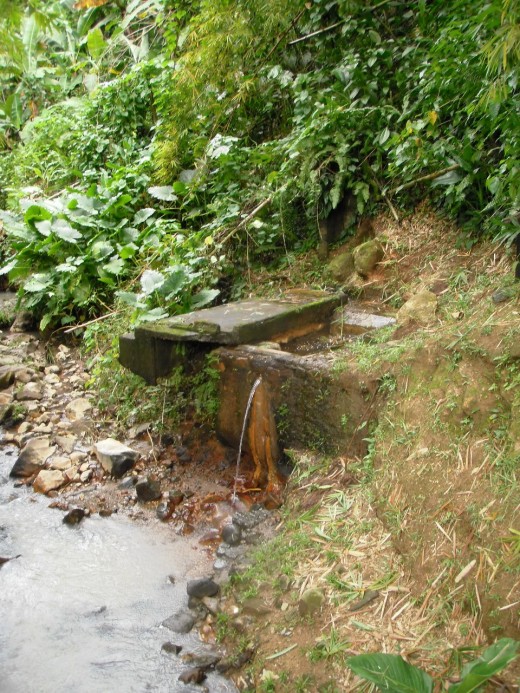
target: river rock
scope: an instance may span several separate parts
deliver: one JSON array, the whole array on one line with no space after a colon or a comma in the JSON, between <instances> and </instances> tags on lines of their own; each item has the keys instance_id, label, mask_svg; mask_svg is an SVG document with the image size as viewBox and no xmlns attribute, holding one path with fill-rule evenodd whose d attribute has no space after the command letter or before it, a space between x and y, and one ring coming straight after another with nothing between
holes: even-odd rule
<instances>
[{"instance_id":1,"label":"river rock","mask_svg":"<svg viewBox=\"0 0 520 693\"><path fill-rule=\"evenodd\" d=\"M135 487L137 497L140 502L149 502L157 500L162 497L162 494L159 482L146 477L145 479L138 481Z\"/></svg>"},{"instance_id":2,"label":"river rock","mask_svg":"<svg viewBox=\"0 0 520 693\"><path fill-rule=\"evenodd\" d=\"M349 252L339 254L330 261L327 267L329 274L338 282L343 283L354 273L355 269L353 253L349 251Z\"/></svg>"},{"instance_id":3,"label":"river rock","mask_svg":"<svg viewBox=\"0 0 520 693\"><path fill-rule=\"evenodd\" d=\"M64 471L70 467L71 467L71 462L69 458L64 456L57 456L51 458L49 462L49 468L57 470Z\"/></svg>"},{"instance_id":4,"label":"river rock","mask_svg":"<svg viewBox=\"0 0 520 693\"><path fill-rule=\"evenodd\" d=\"M79 524L86 514L85 510L82 508L74 508L68 512L63 518L63 523L70 525L75 525Z\"/></svg>"},{"instance_id":5,"label":"river rock","mask_svg":"<svg viewBox=\"0 0 520 693\"><path fill-rule=\"evenodd\" d=\"M308 615L320 610L323 604L325 598L324 594L320 589L312 588L303 592L299 601L298 606L299 612L301 616Z\"/></svg>"},{"instance_id":6,"label":"river rock","mask_svg":"<svg viewBox=\"0 0 520 693\"><path fill-rule=\"evenodd\" d=\"M253 615L254 616L258 616L265 615L271 612L270 608L261 598L257 597L250 597L242 602L242 609L244 613Z\"/></svg>"},{"instance_id":7,"label":"river rock","mask_svg":"<svg viewBox=\"0 0 520 693\"><path fill-rule=\"evenodd\" d=\"M14 383L16 375L19 371L24 368L21 366L9 365L0 366L0 389L3 390L7 388Z\"/></svg>"},{"instance_id":8,"label":"river rock","mask_svg":"<svg viewBox=\"0 0 520 693\"><path fill-rule=\"evenodd\" d=\"M203 682L207 677L203 668L201 667L193 667L188 669L181 673L178 680L185 684L199 684Z\"/></svg>"},{"instance_id":9,"label":"river rock","mask_svg":"<svg viewBox=\"0 0 520 693\"><path fill-rule=\"evenodd\" d=\"M174 507L171 502L167 501L163 501L158 505L156 510L156 514L159 519L164 522L170 519L173 515Z\"/></svg>"},{"instance_id":10,"label":"river rock","mask_svg":"<svg viewBox=\"0 0 520 693\"><path fill-rule=\"evenodd\" d=\"M161 650L170 654L178 655L182 650L182 646L175 644L171 642L166 642L162 644Z\"/></svg>"},{"instance_id":11,"label":"river rock","mask_svg":"<svg viewBox=\"0 0 520 693\"><path fill-rule=\"evenodd\" d=\"M21 478L29 477L40 469L45 462L56 450L56 446L50 446L50 438L47 436L29 440L20 453L10 473L10 477Z\"/></svg>"},{"instance_id":12,"label":"river rock","mask_svg":"<svg viewBox=\"0 0 520 693\"><path fill-rule=\"evenodd\" d=\"M77 440L74 436L70 435L58 435L55 437L55 441L62 451L69 454L73 452L75 444L76 444Z\"/></svg>"},{"instance_id":13,"label":"river rock","mask_svg":"<svg viewBox=\"0 0 520 693\"><path fill-rule=\"evenodd\" d=\"M238 525L230 524L226 524L222 529L222 540L230 546L237 546L240 542L242 538L242 531Z\"/></svg>"},{"instance_id":14,"label":"river rock","mask_svg":"<svg viewBox=\"0 0 520 693\"><path fill-rule=\"evenodd\" d=\"M101 465L108 473L117 478L121 477L132 468L139 456L139 453L116 440L108 437L107 439L100 441L94 445L95 453Z\"/></svg>"},{"instance_id":15,"label":"river rock","mask_svg":"<svg viewBox=\"0 0 520 693\"><path fill-rule=\"evenodd\" d=\"M367 276L384 257L384 251L381 243L377 240L370 240L357 246L352 252L355 270L362 276Z\"/></svg>"},{"instance_id":16,"label":"river rock","mask_svg":"<svg viewBox=\"0 0 520 693\"><path fill-rule=\"evenodd\" d=\"M187 592L190 597L195 597L199 599L216 596L220 591L220 587L215 581L210 578L202 578L198 579L192 580L187 583Z\"/></svg>"},{"instance_id":17,"label":"river rock","mask_svg":"<svg viewBox=\"0 0 520 693\"><path fill-rule=\"evenodd\" d=\"M65 409L65 413L67 417L71 421L77 421L83 419L90 412L92 408L92 404L90 400L86 398L76 398L67 405Z\"/></svg>"},{"instance_id":18,"label":"river rock","mask_svg":"<svg viewBox=\"0 0 520 693\"><path fill-rule=\"evenodd\" d=\"M33 487L36 492L45 494L58 489L66 483L66 478L62 472L58 470L41 470L37 476L33 483Z\"/></svg>"},{"instance_id":19,"label":"river rock","mask_svg":"<svg viewBox=\"0 0 520 693\"><path fill-rule=\"evenodd\" d=\"M161 623L162 625L172 631L178 633L186 633L190 632L195 624L196 619L194 615L187 611L179 611L174 614Z\"/></svg>"},{"instance_id":20,"label":"river rock","mask_svg":"<svg viewBox=\"0 0 520 693\"><path fill-rule=\"evenodd\" d=\"M21 390L16 393L15 398L19 401L28 401L41 400L43 397L43 390L41 384L32 382L30 382L24 386Z\"/></svg>"},{"instance_id":21,"label":"river rock","mask_svg":"<svg viewBox=\"0 0 520 693\"><path fill-rule=\"evenodd\" d=\"M414 321L424 325L428 324L434 321L437 307L437 298L435 294L425 289L423 289L409 299L399 310L397 314L398 323L403 324Z\"/></svg>"}]
</instances>

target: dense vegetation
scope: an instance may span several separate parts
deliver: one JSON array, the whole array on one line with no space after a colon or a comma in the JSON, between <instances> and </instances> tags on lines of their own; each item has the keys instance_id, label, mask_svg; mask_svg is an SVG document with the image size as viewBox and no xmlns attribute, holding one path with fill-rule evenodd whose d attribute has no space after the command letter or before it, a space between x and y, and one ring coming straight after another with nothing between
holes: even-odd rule
<instances>
[{"instance_id":1,"label":"dense vegetation","mask_svg":"<svg viewBox=\"0 0 520 693\"><path fill-rule=\"evenodd\" d=\"M241 270L251 262L290 263L293 253L316 245L319 224L349 193L360 216L383 204L401 212L426 195L447 214L456 217L465 234L461 241L470 244L483 233L509 241L518 231L520 202L520 107L518 89L519 45L518 0L455 0L449 3L438 0L313 0L305 4L291 0L78 0L4 2L0 10L0 200L2 204L4 272L18 286L25 305L39 316L42 328L84 320L108 309L116 298L132 307L134 319L152 319L241 293Z\"/></svg>"}]
</instances>

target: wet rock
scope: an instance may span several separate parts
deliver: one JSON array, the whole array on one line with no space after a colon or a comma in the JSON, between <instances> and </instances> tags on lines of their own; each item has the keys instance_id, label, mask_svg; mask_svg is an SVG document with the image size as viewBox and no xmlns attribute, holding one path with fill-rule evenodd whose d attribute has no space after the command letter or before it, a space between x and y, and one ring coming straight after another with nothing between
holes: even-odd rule
<instances>
[{"instance_id":1,"label":"wet rock","mask_svg":"<svg viewBox=\"0 0 520 693\"><path fill-rule=\"evenodd\" d=\"M61 488L66 482L66 478L62 472L58 470L41 470L38 474L33 483L33 487L36 492L47 494L52 491Z\"/></svg>"},{"instance_id":2,"label":"wet rock","mask_svg":"<svg viewBox=\"0 0 520 693\"><path fill-rule=\"evenodd\" d=\"M86 453L78 451L73 451L75 452L70 453L70 460L72 464L79 464L83 462L87 456Z\"/></svg>"},{"instance_id":3,"label":"wet rock","mask_svg":"<svg viewBox=\"0 0 520 693\"><path fill-rule=\"evenodd\" d=\"M109 508L101 508L98 513L100 517L109 517L115 512L117 512L117 508L116 510L113 510Z\"/></svg>"},{"instance_id":4,"label":"wet rock","mask_svg":"<svg viewBox=\"0 0 520 693\"><path fill-rule=\"evenodd\" d=\"M132 468L139 456L139 453L116 440L111 438L108 438L95 444L94 448L97 458L101 465L108 473L117 478L121 477Z\"/></svg>"},{"instance_id":5,"label":"wet rock","mask_svg":"<svg viewBox=\"0 0 520 693\"><path fill-rule=\"evenodd\" d=\"M230 560L235 560L241 556L246 551L246 547L236 546L232 547L226 544L221 544L217 549L216 553L217 557L222 558L226 558Z\"/></svg>"},{"instance_id":6,"label":"wet rock","mask_svg":"<svg viewBox=\"0 0 520 693\"><path fill-rule=\"evenodd\" d=\"M222 674L227 672L232 669L239 669L252 660L256 651L252 648L248 648L239 653L223 658L220 661L216 666L216 671Z\"/></svg>"},{"instance_id":7,"label":"wet rock","mask_svg":"<svg viewBox=\"0 0 520 693\"><path fill-rule=\"evenodd\" d=\"M195 597L199 599L216 596L220 591L220 587L215 581L210 578L202 578L198 579L192 580L187 583L187 592L190 597Z\"/></svg>"},{"instance_id":8,"label":"wet rock","mask_svg":"<svg viewBox=\"0 0 520 693\"><path fill-rule=\"evenodd\" d=\"M35 380L35 371L31 369L21 368L16 373L16 381L20 383L27 384L34 380Z\"/></svg>"},{"instance_id":9,"label":"wet rock","mask_svg":"<svg viewBox=\"0 0 520 693\"><path fill-rule=\"evenodd\" d=\"M228 566L228 562L222 558L217 558L213 564L213 567L215 571L221 571L227 568Z\"/></svg>"},{"instance_id":10,"label":"wet rock","mask_svg":"<svg viewBox=\"0 0 520 693\"><path fill-rule=\"evenodd\" d=\"M237 546L240 542L242 538L242 530L238 525L234 524L227 524L222 529L222 540L227 544L231 546Z\"/></svg>"},{"instance_id":11,"label":"wet rock","mask_svg":"<svg viewBox=\"0 0 520 693\"><path fill-rule=\"evenodd\" d=\"M324 593L320 590L315 588L312 588L307 590L302 594L298 604L298 609L301 616L309 615L320 610L323 604L325 597Z\"/></svg>"},{"instance_id":12,"label":"wet rock","mask_svg":"<svg viewBox=\"0 0 520 693\"><path fill-rule=\"evenodd\" d=\"M328 272L336 281L341 283L344 282L354 273L355 269L353 253L349 251L349 252L339 254L328 264L327 268Z\"/></svg>"},{"instance_id":13,"label":"wet rock","mask_svg":"<svg viewBox=\"0 0 520 693\"><path fill-rule=\"evenodd\" d=\"M181 673L178 680L185 684L199 684L203 682L207 677L205 672L203 668L199 667L193 667Z\"/></svg>"},{"instance_id":14,"label":"wet rock","mask_svg":"<svg viewBox=\"0 0 520 693\"><path fill-rule=\"evenodd\" d=\"M178 490L170 490L168 496L168 500L172 503L174 508L181 504L185 497L185 493L182 492Z\"/></svg>"},{"instance_id":15,"label":"wet rock","mask_svg":"<svg viewBox=\"0 0 520 693\"><path fill-rule=\"evenodd\" d=\"M28 401L41 400L43 397L43 390L41 385L37 383L30 382L21 389L21 390L16 393L15 398L19 401Z\"/></svg>"},{"instance_id":16,"label":"wet rock","mask_svg":"<svg viewBox=\"0 0 520 693\"><path fill-rule=\"evenodd\" d=\"M179 655L178 654L183 650L182 646L175 644L171 642L166 642L162 644L161 650L169 654Z\"/></svg>"},{"instance_id":17,"label":"wet rock","mask_svg":"<svg viewBox=\"0 0 520 693\"><path fill-rule=\"evenodd\" d=\"M187 653L182 656L182 660L187 663L191 663L198 667L202 668L206 671L215 667L215 665L221 660L221 656L215 653L210 652L206 653Z\"/></svg>"},{"instance_id":18,"label":"wet rock","mask_svg":"<svg viewBox=\"0 0 520 693\"><path fill-rule=\"evenodd\" d=\"M86 516L86 511L82 508L74 508L67 513L63 518L63 523L69 525L76 525L80 523L82 519Z\"/></svg>"},{"instance_id":19,"label":"wet rock","mask_svg":"<svg viewBox=\"0 0 520 693\"><path fill-rule=\"evenodd\" d=\"M269 517L269 512L263 508L257 508L259 509L252 510L248 513L235 513L232 519L232 523L244 530L249 530L255 527Z\"/></svg>"},{"instance_id":20,"label":"wet rock","mask_svg":"<svg viewBox=\"0 0 520 693\"><path fill-rule=\"evenodd\" d=\"M90 400L86 398L78 398L73 400L67 405L65 409L65 413L67 417L70 421L77 421L83 419L90 412L92 408L92 404Z\"/></svg>"},{"instance_id":21,"label":"wet rock","mask_svg":"<svg viewBox=\"0 0 520 693\"><path fill-rule=\"evenodd\" d=\"M0 568L6 563L12 560L14 560L22 556L21 555L20 553L19 555L12 557L0 557Z\"/></svg>"},{"instance_id":22,"label":"wet rock","mask_svg":"<svg viewBox=\"0 0 520 693\"><path fill-rule=\"evenodd\" d=\"M156 510L156 514L159 519L164 522L171 518L174 511L174 506L168 501L163 501L158 505Z\"/></svg>"},{"instance_id":23,"label":"wet rock","mask_svg":"<svg viewBox=\"0 0 520 693\"><path fill-rule=\"evenodd\" d=\"M49 444L49 437L42 437L29 440L20 453L10 473L10 477L21 478L25 478L30 476L38 471L49 457L55 452L56 447Z\"/></svg>"},{"instance_id":24,"label":"wet rock","mask_svg":"<svg viewBox=\"0 0 520 693\"><path fill-rule=\"evenodd\" d=\"M362 276L367 276L384 257L384 251L381 243L377 240L370 240L357 246L352 252L355 270Z\"/></svg>"},{"instance_id":25,"label":"wet rock","mask_svg":"<svg viewBox=\"0 0 520 693\"><path fill-rule=\"evenodd\" d=\"M181 634L190 632L195 624L196 618L193 614L188 611L179 611L174 614L161 623L162 625L172 631Z\"/></svg>"},{"instance_id":26,"label":"wet rock","mask_svg":"<svg viewBox=\"0 0 520 693\"><path fill-rule=\"evenodd\" d=\"M145 479L138 481L135 487L137 497L140 502L149 502L157 500L162 497L162 494L159 482L146 477Z\"/></svg>"},{"instance_id":27,"label":"wet rock","mask_svg":"<svg viewBox=\"0 0 520 693\"><path fill-rule=\"evenodd\" d=\"M404 324L411 321L414 321L424 325L428 324L434 321L437 307L437 296L428 290L422 290L410 298L399 310L397 314L397 319L399 324Z\"/></svg>"}]
</instances>

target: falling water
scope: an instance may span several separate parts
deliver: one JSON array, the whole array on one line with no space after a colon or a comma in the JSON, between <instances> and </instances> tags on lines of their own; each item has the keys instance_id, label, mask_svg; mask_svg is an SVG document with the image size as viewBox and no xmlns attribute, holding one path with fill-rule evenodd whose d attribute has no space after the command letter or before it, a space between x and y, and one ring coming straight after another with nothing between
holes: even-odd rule
<instances>
[{"instance_id":1,"label":"falling water","mask_svg":"<svg viewBox=\"0 0 520 693\"><path fill-rule=\"evenodd\" d=\"M255 381L251 389L245 411L239 445L237 458L235 475L232 498L232 502L237 501L237 496L236 492L241 456L243 441L246 429L249 414L254 397L256 391L262 381L262 377L258 377Z\"/></svg>"}]
</instances>

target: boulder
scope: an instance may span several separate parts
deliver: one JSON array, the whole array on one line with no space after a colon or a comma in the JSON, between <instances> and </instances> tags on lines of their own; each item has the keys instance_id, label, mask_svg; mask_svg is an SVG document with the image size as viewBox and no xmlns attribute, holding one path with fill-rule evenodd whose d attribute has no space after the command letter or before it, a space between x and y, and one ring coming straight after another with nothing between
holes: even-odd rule
<instances>
[{"instance_id":1,"label":"boulder","mask_svg":"<svg viewBox=\"0 0 520 693\"><path fill-rule=\"evenodd\" d=\"M28 477L40 470L45 462L55 451L56 447L50 445L50 438L47 436L29 440L20 453L10 473L10 477L23 478Z\"/></svg>"},{"instance_id":2,"label":"boulder","mask_svg":"<svg viewBox=\"0 0 520 693\"><path fill-rule=\"evenodd\" d=\"M65 456L55 456L50 459L49 464L49 468L52 469L63 471L71 467L71 462L69 458Z\"/></svg>"},{"instance_id":3,"label":"boulder","mask_svg":"<svg viewBox=\"0 0 520 693\"><path fill-rule=\"evenodd\" d=\"M17 372L18 372L24 368L22 366L10 365L0 366L0 390L5 389L14 383Z\"/></svg>"},{"instance_id":4,"label":"boulder","mask_svg":"<svg viewBox=\"0 0 520 693\"><path fill-rule=\"evenodd\" d=\"M435 294L425 289L423 289L410 298L399 310L397 314L397 320L399 324L404 324L413 321L426 325L434 321L437 307L437 298Z\"/></svg>"},{"instance_id":5,"label":"boulder","mask_svg":"<svg viewBox=\"0 0 520 693\"><path fill-rule=\"evenodd\" d=\"M357 272L362 276L367 276L384 257L384 251L381 243L377 240L369 240L356 247L352 252L354 267Z\"/></svg>"},{"instance_id":6,"label":"boulder","mask_svg":"<svg viewBox=\"0 0 520 693\"><path fill-rule=\"evenodd\" d=\"M108 438L100 441L94 445L95 454L103 469L113 476L119 478L132 468L139 456L138 452L112 438Z\"/></svg>"},{"instance_id":7,"label":"boulder","mask_svg":"<svg viewBox=\"0 0 520 693\"><path fill-rule=\"evenodd\" d=\"M41 470L37 476L33 483L33 487L36 492L46 494L54 490L58 489L66 483L66 478L62 472L58 470Z\"/></svg>"},{"instance_id":8,"label":"boulder","mask_svg":"<svg viewBox=\"0 0 520 693\"><path fill-rule=\"evenodd\" d=\"M349 251L338 255L328 263L327 268L328 272L333 278L333 279L340 283L344 282L354 273L355 269L353 253Z\"/></svg>"},{"instance_id":9,"label":"boulder","mask_svg":"<svg viewBox=\"0 0 520 693\"><path fill-rule=\"evenodd\" d=\"M172 631L178 633L186 633L190 632L195 624L196 619L194 615L187 611L179 611L174 614L161 623L162 625Z\"/></svg>"}]
</instances>

